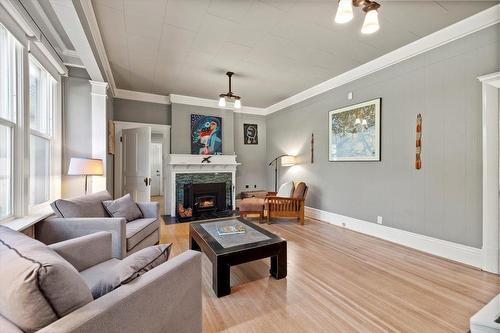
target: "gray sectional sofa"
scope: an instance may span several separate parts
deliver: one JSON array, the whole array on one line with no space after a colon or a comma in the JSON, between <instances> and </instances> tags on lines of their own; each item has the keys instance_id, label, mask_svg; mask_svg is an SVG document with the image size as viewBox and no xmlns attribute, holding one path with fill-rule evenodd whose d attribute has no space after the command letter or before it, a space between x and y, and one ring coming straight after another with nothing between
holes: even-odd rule
<instances>
[{"instance_id":1,"label":"gray sectional sofa","mask_svg":"<svg viewBox=\"0 0 500 333\"><path fill-rule=\"evenodd\" d=\"M202 331L201 260L200 252L187 251L148 271L131 282L123 285L94 300L90 291L91 287L98 282L103 273L121 261L112 257L112 234L108 232L100 232L76 238L48 246L19 232L0 225L0 332L5 333L40 332L54 333L71 332L86 333L105 332L109 333L146 332L157 333L164 332L187 333L198 333Z\"/></svg>"},{"instance_id":2,"label":"gray sectional sofa","mask_svg":"<svg viewBox=\"0 0 500 333\"><path fill-rule=\"evenodd\" d=\"M107 231L112 234L113 244L113 256L119 259L148 246L158 244L160 235L159 203L153 202L137 203L144 217L127 223L126 218L115 218L110 216L101 202L113 199L108 192L104 191L66 200L57 200L51 205L56 214L35 225L35 232L36 238L46 244L50 244L101 231Z\"/></svg>"}]
</instances>

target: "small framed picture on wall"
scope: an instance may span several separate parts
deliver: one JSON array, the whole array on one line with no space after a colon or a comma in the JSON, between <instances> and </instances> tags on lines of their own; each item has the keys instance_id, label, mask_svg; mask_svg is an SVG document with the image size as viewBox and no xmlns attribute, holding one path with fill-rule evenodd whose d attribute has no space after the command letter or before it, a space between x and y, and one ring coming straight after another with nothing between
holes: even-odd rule
<instances>
[{"instance_id":1,"label":"small framed picture on wall","mask_svg":"<svg viewBox=\"0 0 500 333\"><path fill-rule=\"evenodd\" d=\"M258 143L258 128L257 124L244 124L244 133L243 131L244 137L244 144L252 144L257 145Z\"/></svg>"}]
</instances>

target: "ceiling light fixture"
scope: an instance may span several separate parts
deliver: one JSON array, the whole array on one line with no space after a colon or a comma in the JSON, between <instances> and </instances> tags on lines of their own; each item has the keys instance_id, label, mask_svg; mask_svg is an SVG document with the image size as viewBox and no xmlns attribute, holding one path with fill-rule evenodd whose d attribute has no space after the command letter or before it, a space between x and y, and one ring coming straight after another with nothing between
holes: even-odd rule
<instances>
[{"instance_id":1,"label":"ceiling light fixture","mask_svg":"<svg viewBox=\"0 0 500 333\"><path fill-rule=\"evenodd\" d=\"M365 17L363 25L361 31L364 34L370 34L375 32L379 30L379 25L378 14L377 10L380 8L380 4L374 1L368 0L338 0L338 8L334 20L334 22L341 24L346 23L352 20L353 16L353 6L358 7L362 7L362 9L365 13Z\"/></svg>"},{"instance_id":2,"label":"ceiling light fixture","mask_svg":"<svg viewBox=\"0 0 500 333\"><path fill-rule=\"evenodd\" d=\"M339 0L339 3L337 12L334 21L337 23L341 24L346 23L352 20L353 16L352 0Z\"/></svg>"},{"instance_id":3,"label":"ceiling light fixture","mask_svg":"<svg viewBox=\"0 0 500 333\"><path fill-rule=\"evenodd\" d=\"M234 94L231 89L232 89L232 76L235 74L232 72L227 72L226 75L228 76L229 82L229 90L227 93L219 95L219 104L218 102L219 107L225 107L226 105L226 98L230 101L234 101L234 108L237 109L241 109L241 97Z\"/></svg>"}]
</instances>

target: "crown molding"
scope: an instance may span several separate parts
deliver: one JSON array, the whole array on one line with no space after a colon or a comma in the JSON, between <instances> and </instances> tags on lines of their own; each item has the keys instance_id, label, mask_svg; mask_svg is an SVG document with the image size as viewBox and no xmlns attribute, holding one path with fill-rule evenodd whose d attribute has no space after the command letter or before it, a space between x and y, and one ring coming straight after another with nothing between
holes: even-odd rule
<instances>
[{"instance_id":1,"label":"crown molding","mask_svg":"<svg viewBox=\"0 0 500 333\"><path fill-rule=\"evenodd\" d=\"M116 98L132 100L161 104L172 104L169 96L153 94L149 93L120 89L115 87L115 92L114 97Z\"/></svg>"},{"instance_id":2,"label":"crown molding","mask_svg":"<svg viewBox=\"0 0 500 333\"><path fill-rule=\"evenodd\" d=\"M240 113L262 115L266 115L265 109L261 108L251 107L243 105L241 109L235 109L233 103L226 103L226 107L218 107L218 100L208 99L183 95L170 94L170 100L172 103L190 105L222 109L231 110L236 113Z\"/></svg>"},{"instance_id":3,"label":"crown molding","mask_svg":"<svg viewBox=\"0 0 500 333\"><path fill-rule=\"evenodd\" d=\"M303 91L266 108L266 114L270 114L306 100L318 95L386 68L456 40L500 22L500 4L498 4L449 26L442 29L386 54L346 72Z\"/></svg>"}]
</instances>

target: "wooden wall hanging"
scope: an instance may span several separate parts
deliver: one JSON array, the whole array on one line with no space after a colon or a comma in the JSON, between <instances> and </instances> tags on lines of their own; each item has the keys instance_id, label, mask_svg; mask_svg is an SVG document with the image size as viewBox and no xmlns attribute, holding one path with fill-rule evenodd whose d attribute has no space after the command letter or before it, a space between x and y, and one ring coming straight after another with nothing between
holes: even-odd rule
<instances>
[{"instance_id":1,"label":"wooden wall hanging","mask_svg":"<svg viewBox=\"0 0 500 333\"><path fill-rule=\"evenodd\" d=\"M314 163L314 135L312 132L311 139L311 164Z\"/></svg>"},{"instance_id":2,"label":"wooden wall hanging","mask_svg":"<svg viewBox=\"0 0 500 333\"><path fill-rule=\"evenodd\" d=\"M421 146L422 140L421 142L422 130L422 118L421 114L417 114L416 123L416 156L415 167L417 170L421 169L422 165L421 158Z\"/></svg>"}]
</instances>

